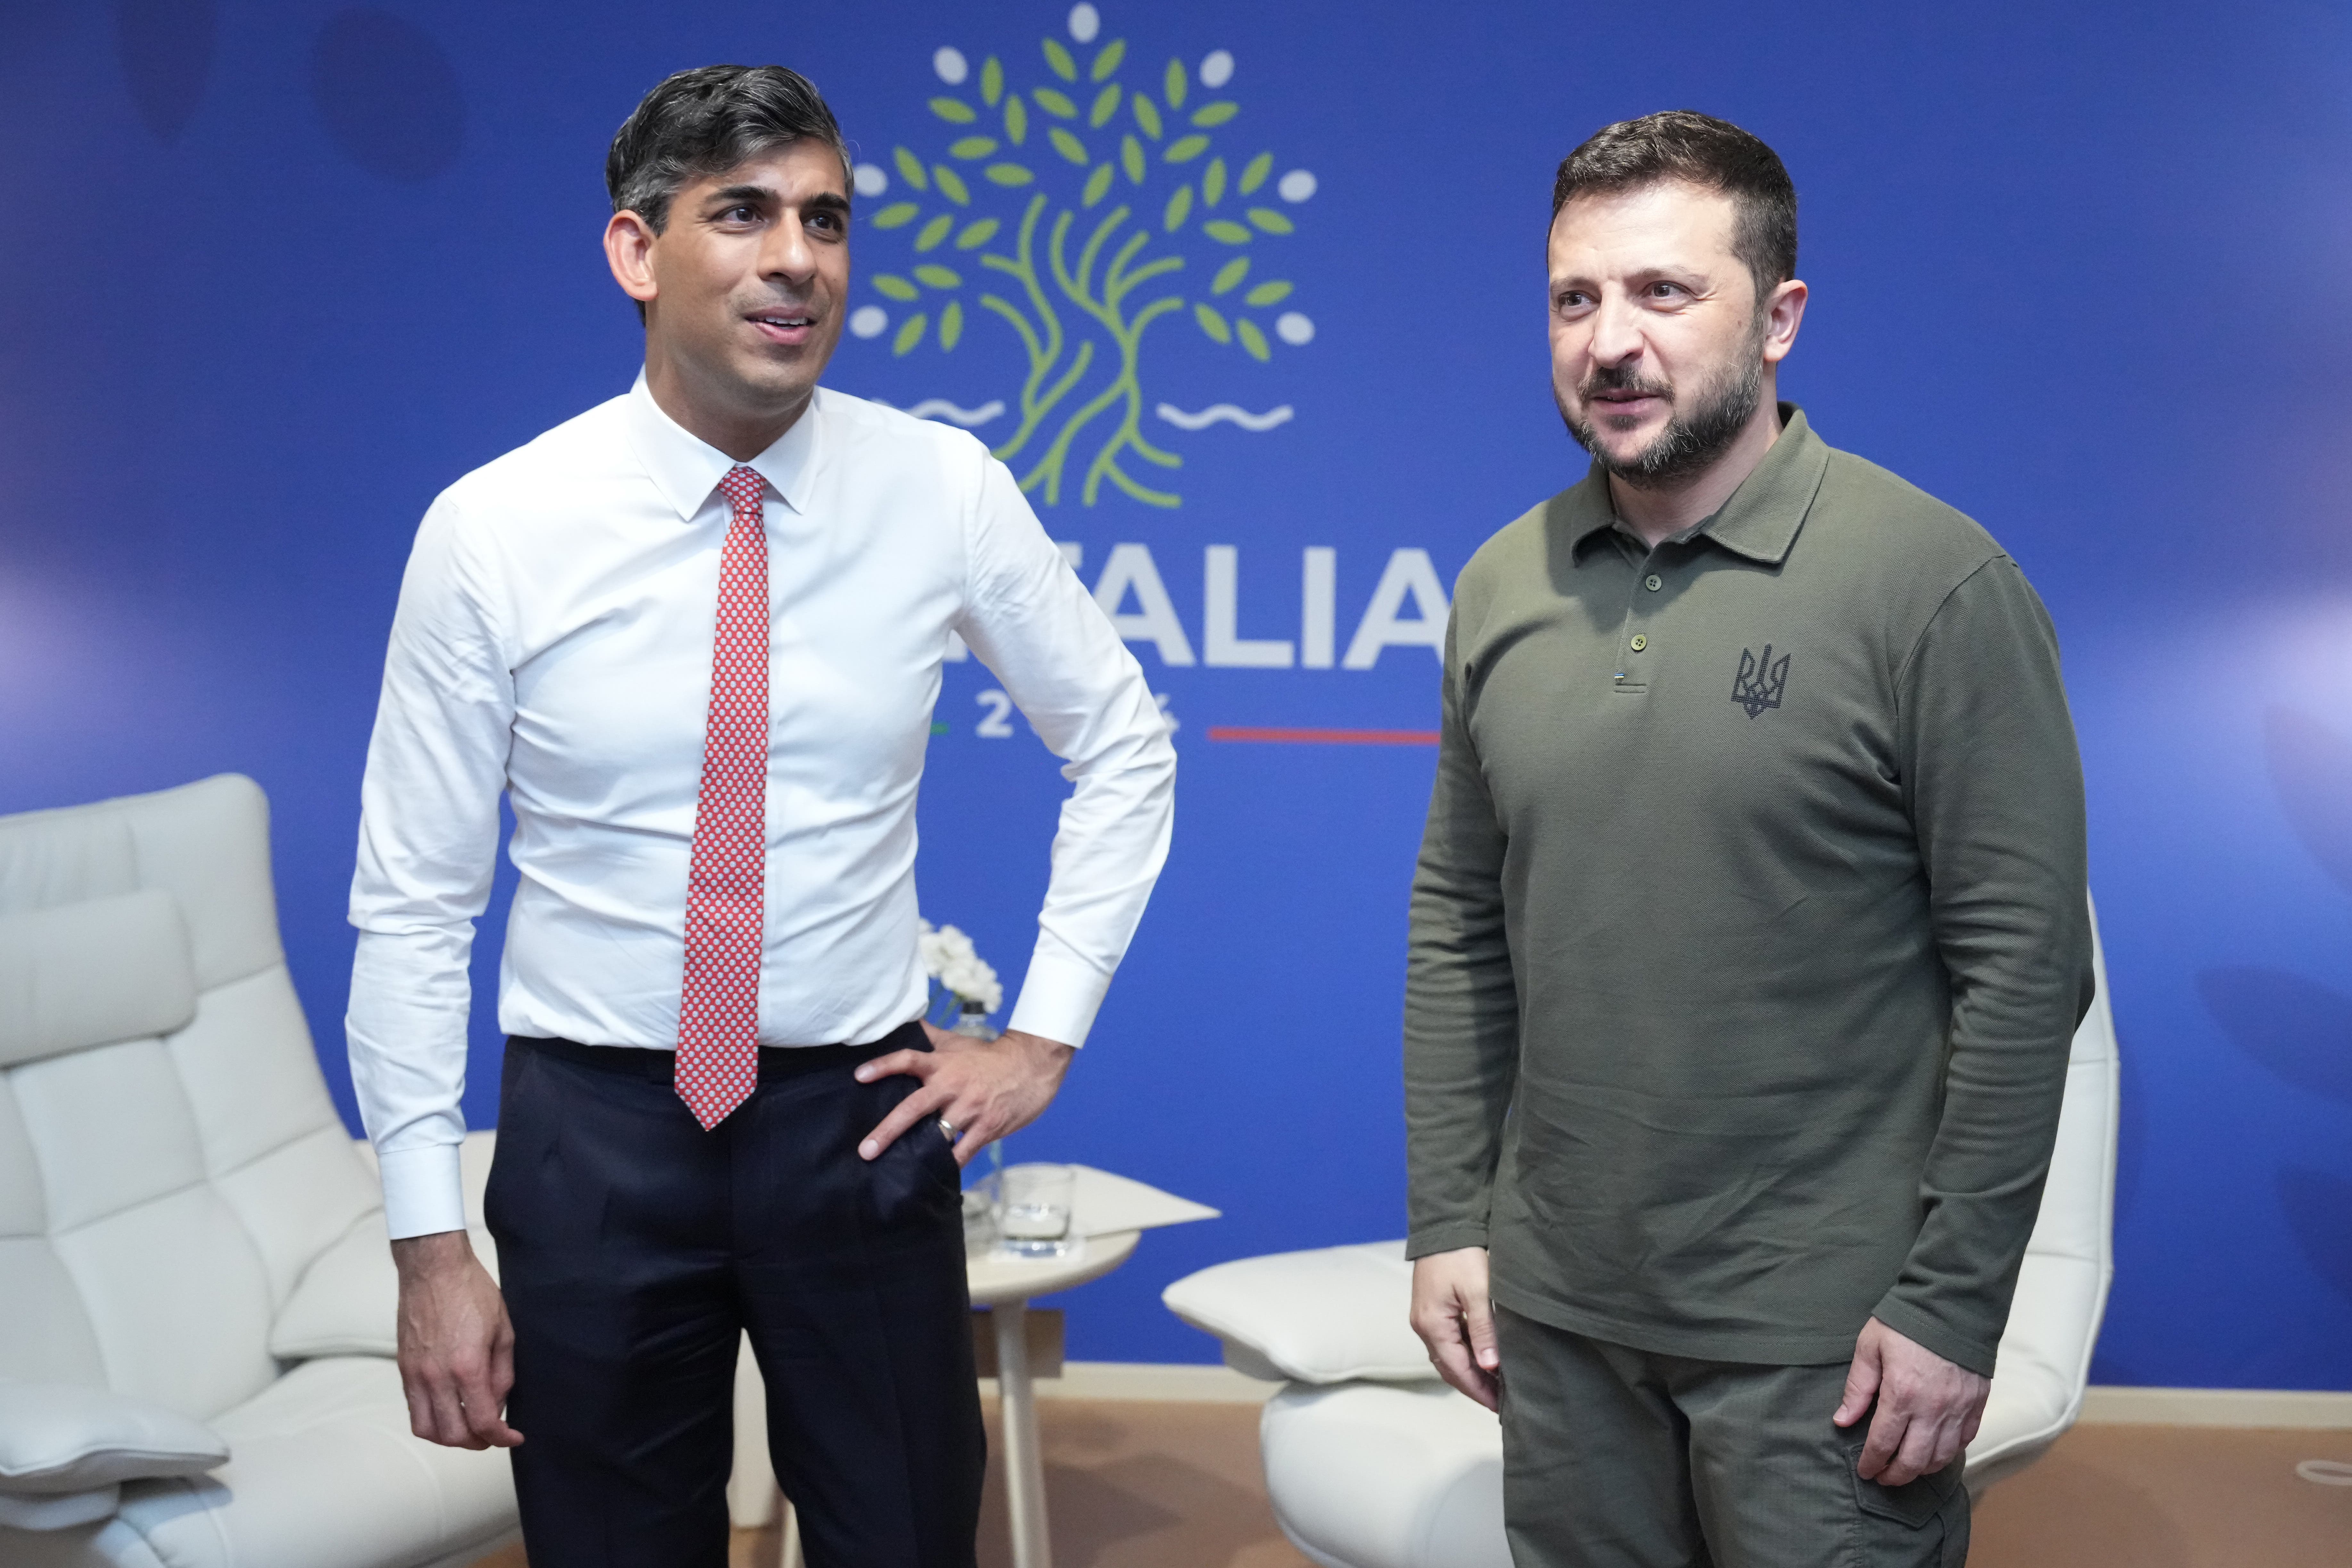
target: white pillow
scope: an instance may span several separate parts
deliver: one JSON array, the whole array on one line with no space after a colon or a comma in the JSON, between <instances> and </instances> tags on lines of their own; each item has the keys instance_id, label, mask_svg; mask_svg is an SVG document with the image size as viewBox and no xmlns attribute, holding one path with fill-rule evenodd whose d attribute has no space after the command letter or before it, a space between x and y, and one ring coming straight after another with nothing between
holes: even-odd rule
<instances>
[{"instance_id":1,"label":"white pillow","mask_svg":"<svg viewBox=\"0 0 2352 1568\"><path fill-rule=\"evenodd\" d=\"M1416 1382L1436 1378L1425 1348L1408 1322L1412 1272L1402 1239L1251 1258L1212 1267L1173 1283L1163 1293L1163 1303L1181 1320L1224 1341L1226 1363L1249 1375L1324 1384L1355 1380Z\"/></svg>"},{"instance_id":2,"label":"white pillow","mask_svg":"<svg viewBox=\"0 0 2352 1568\"><path fill-rule=\"evenodd\" d=\"M219 1467L230 1458L227 1443L209 1427L159 1406L93 1387L58 1383L0 1382L0 1493L56 1494L99 1490L130 1479L197 1474Z\"/></svg>"},{"instance_id":3,"label":"white pillow","mask_svg":"<svg viewBox=\"0 0 2352 1568\"><path fill-rule=\"evenodd\" d=\"M312 1261L278 1312L271 1327L268 1349L281 1361L301 1361L331 1355L395 1355L398 1283L381 1209L371 1209Z\"/></svg>"}]
</instances>

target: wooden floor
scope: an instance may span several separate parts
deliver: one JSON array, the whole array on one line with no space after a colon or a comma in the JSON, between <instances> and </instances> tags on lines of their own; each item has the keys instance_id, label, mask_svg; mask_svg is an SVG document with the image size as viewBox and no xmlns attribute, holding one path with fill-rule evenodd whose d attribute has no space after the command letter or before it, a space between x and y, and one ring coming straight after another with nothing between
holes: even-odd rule
<instances>
[{"instance_id":1,"label":"wooden floor","mask_svg":"<svg viewBox=\"0 0 2352 1568\"><path fill-rule=\"evenodd\" d=\"M2311 1457L2352 1461L2352 1433L2105 1426L2076 1427L2034 1467L1993 1489L1977 1511L1970 1568L2344 1568L2352 1563L2352 1488L2315 1485L2294 1475L2295 1461ZM1200 1404L1123 1404L1048 1401L1040 1404L1055 1568L1311 1568L1280 1534L1265 1499L1258 1464L1255 1406ZM980 1539L981 1568L1007 1568L1009 1558L998 1479L992 1474ZM738 1532L734 1568L771 1568L778 1548L772 1532ZM520 1550L487 1560L478 1568L525 1568Z\"/></svg>"}]
</instances>

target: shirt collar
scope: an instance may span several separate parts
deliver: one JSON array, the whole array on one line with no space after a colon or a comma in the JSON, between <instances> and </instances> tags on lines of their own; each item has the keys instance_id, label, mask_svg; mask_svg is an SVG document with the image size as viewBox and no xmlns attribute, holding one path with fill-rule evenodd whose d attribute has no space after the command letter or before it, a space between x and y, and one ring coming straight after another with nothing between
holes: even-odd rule
<instances>
[{"instance_id":1,"label":"shirt collar","mask_svg":"<svg viewBox=\"0 0 2352 1568\"><path fill-rule=\"evenodd\" d=\"M735 460L680 426L655 402L642 371L624 403L625 426L634 451L656 489L685 521L698 514L727 473L736 466ZM807 408L777 440L747 462L795 512L805 513L819 437L824 395L814 394Z\"/></svg>"},{"instance_id":2,"label":"shirt collar","mask_svg":"<svg viewBox=\"0 0 2352 1568\"><path fill-rule=\"evenodd\" d=\"M1717 512L1696 527L1691 537L1706 537L1732 552L1762 563L1777 565L1786 559L1825 474L1830 448L1811 432L1802 409L1794 404L1779 404L1784 428L1759 464ZM1576 498L1571 527L1574 551L1580 557L1590 542L1616 523L1606 477L1596 465L1571 494Z\"/></svg>"}]
</instances>

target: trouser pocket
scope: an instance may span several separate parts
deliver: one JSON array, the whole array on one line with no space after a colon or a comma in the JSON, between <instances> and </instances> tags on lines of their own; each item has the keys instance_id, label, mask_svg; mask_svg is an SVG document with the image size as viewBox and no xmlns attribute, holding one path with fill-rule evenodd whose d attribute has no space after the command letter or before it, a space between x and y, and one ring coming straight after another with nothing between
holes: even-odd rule
<instances>
[{"instance_id":1,"label":"trouser pocket","mask_svg":"<svg viewBox=\"0 0 2352 1568\"><path fill-rule=\"evenodd\" d=\"M1957 1457L1943 1468L1894 1488L1862 1478L1852 1467L1859 1460L1864 1443L1857 1439L1847 1451L1856 1510L1853 1568L1957 1568L1966 1561L1969 1531L1969 1497L1963 1480L1965 1456ZM1866 1436L1867 1418L1854 1429Z\"/></svg>"}]
</instances>

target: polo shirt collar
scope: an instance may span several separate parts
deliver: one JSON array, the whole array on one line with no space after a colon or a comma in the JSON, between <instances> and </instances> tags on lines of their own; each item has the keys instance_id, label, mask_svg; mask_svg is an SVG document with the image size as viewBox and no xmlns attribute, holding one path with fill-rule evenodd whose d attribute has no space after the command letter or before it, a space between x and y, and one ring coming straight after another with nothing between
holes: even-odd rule
<instances>
[{"instance_id":1,"label":"polo shirt collar","mask_svg":"<svg viewBox=\"0 0 2352 1568\"><path fill-rule=\"evenodd\" d=\"M1762 563L1776 565L1785 561L1826 472L1830 447L1811 432L1801 406L1781 402L1782 431L1762 459L1717 512L1696 527L1691 538L1706 537L1734 553ZM1570 525L1578 554L1594 536L1616 524L1606 476L1595 466L1576 491L1577 512Z\"/></svg>"},{"instance_id":2,"label":"polo shirt collar","mask_svg":"<svg viewBox=\"0 0 2352 1568\"><path fill-rule=\"evenodd\" d=\"M736 460L680 426L655 402L642 371L624 402L624 424L632 447L656 489L685 522L698 515ZM775 442L747 462L795 512L805 513L823 421L824 393L818 391L802 415Z\"/></svg>"}]
</instances>

